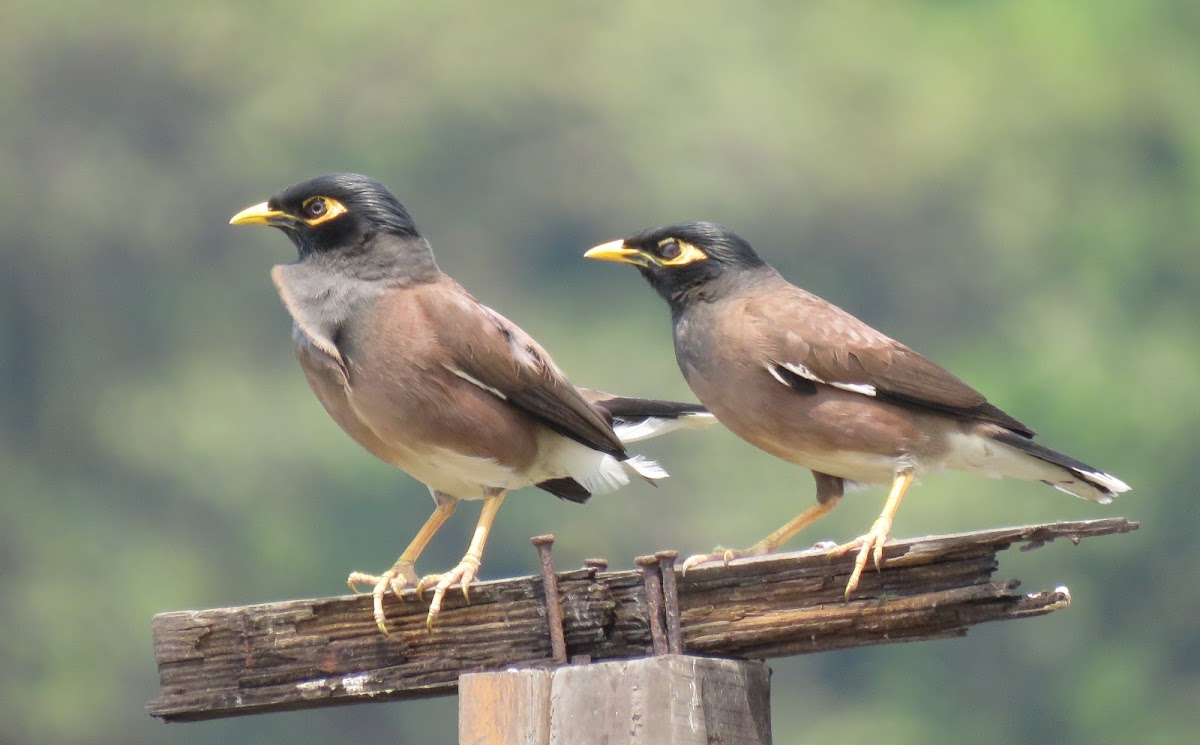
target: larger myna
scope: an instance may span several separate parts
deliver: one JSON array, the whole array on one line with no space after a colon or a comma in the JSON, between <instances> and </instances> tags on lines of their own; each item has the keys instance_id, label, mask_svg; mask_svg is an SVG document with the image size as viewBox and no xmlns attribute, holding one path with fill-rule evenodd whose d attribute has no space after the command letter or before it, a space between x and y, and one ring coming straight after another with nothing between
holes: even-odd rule
<instances>
[{"instance_id":1,"label":"larger myna","mask_svg":"<svg viewBox=\"0 0 1200 745\"><path fill-rule=\"evenodd\" d=\"M363 176L342 173L319 177L290 187L268 201L243 210L229 221L235 225L266 225L281 229L298 249L298 262L274 267L271 276L293 322L294 349L309 384L331 417L366 450L424 482L433 495L436 509L391 569L379 575L352 572L348 582L373 586L375 622L386 634L382 601L389 588L399 596L402 588L415 582L418 593L434 584L428 624L437 616L446 590L458 582L465 594L479 567L489 530L507 491L532 485L579 504L628 483L632 474L652 481L667 474L652 461L628 454L624 443L712 420L700 406L608 396L574 388L540 345L513 323L479 302L439 269L429 246L404 207L381 183ZM485 501L473 538L463 560L451 571L418 579L413 564L461 499Z\"/></svg>"},{"instance_id":2,"label":"larger myna","mask_svg":"<svg viewBox=\"0 0 1200 745\"><path fill-rule=\"evenodd\" d=\"M845 593L852 593L872 552L877 568L900 501L916 474L931 469L952 468L987 476L1039 480L1075 496L1106 504L1129 487L1119 479L1033 441L1033 431L986 400L984 396L947 371L836 306L793 285L760 258L747 242L718 224L699 222L662 227L598 246L584 254L589 258L633 264L670 306L676 356L683 375L702 403L735 434L765 451L814 471L817 503L746 551L722 550L688 559L684 568L711 560L768 553L835 507L848 483L891 484L884 510L867 534L837 549L842 553L859 550Z\"/></svg>"}]
</instances>

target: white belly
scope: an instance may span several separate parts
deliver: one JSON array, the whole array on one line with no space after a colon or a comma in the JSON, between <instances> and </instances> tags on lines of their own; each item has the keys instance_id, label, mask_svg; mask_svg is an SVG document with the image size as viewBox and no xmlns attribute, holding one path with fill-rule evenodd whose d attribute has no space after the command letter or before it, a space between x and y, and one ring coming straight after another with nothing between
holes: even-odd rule
<instances>
[{"instance_id":1,"label":"white belly","mask_svg":"<svg viewBox=\"0 0 1200 745\"><path fill-rule=\"evenodd\" d=\"M532 481L509 468L502 465L491 459L467 455L443 448L433 449L427 452L417 453L410 450L396 448L390 463L403 470L430 488L463 500L477 500L487 498L494 489L511 490L530 485Z\"/></svg>"},{"instance_id":2,"label":"white belly","mask_svg":"<svg viewBox=\"0 0 1200 745\"><path fill-rule=\"evenodd\" d=\"M920 470L920 464L910 456L888 456L871 453L844 451L834 454L806 453L791 452L787 460L815 471L839 477L851 481L866 484L887 484L892 481L896 473L905 468L915 468Z\"/></svg>"},{"instance_id":3,"label":"white belly","mask_svg":"<svg viewBox=\"0 0 1200 745\"><path fill-rule=\"evenodd\" d=\"M502 465L491 459L466 455L442 447L421 453L404 448L393 448L389 462L408 473L432 489L466 500L484 499L497 489L509 491L553 479L569 477L574 479L593 495L607 493L627 484L634 473L653 481L668 475L652 461L636 456L624 462L545 429L539 438L539 453L532 466L523 473Z\"/></svg>"}]
</instances>

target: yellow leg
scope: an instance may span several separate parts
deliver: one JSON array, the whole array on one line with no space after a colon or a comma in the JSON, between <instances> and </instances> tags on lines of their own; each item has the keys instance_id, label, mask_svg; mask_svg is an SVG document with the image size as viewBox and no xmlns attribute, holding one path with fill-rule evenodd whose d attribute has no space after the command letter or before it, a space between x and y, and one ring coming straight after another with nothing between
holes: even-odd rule
<instances>
[{"instance_id":1,"label":"yellow leg","mask_svg":"<svg viewBox=\"0 0 1200 745\"><path fill-rule=\"evenodd\" d=\"M882 512L866 535L834 549L831 555L841 555L857 549L859 552L855 562L855 566L847 584L845 595L847 599L857 587L862 573L869 557L873 557L875 568L879 569L882 562L883 548L889 536L896 512L904 495L914 479L914 471L910 468L898 472L895 476Z\"/></svg>"},{"instance_id":2,"label":"yellow leg","mask_svg":"<svg viewBox=\"0 0 1200 745\"><path fill-rule=\"evenodd\" d=\"M778 547L809 526L832 511L838 502L836 501L812 506L748 549L751 555L760 555L774 552Z\"/></svg>"},{"instance_id":3,"label":"yellow leg","mask_svg":"<svg viewBox=\"0 0 1200 745\"><path fill-rule=\"evenodd\" d=\"M446 591L457 583L462 589L465 600L469 603L468 586L475 576L481 564L484 548L497 513L505 497L506 492L501 492L496 495L485 499L475 531L467 552L455 568L446 573L429 575L420 579L416 587L418 595L423 595L425 588L434 583L434 594L427 617L426 628L431 628L440 610Z\"/></svg>"},{"instance_id":4,"label":"yellow leg","mask_svg":"<svg viewBox=\"0 0 1200 745\"><path fill-rule=\"evenodd\" d=\"M836 497L812 506L748 549L727 549L719 547L709 554L699 554L688 557L681 565L684 576L691 567L710 562L720 560L726 565L735 558L759 556L771 553L795 535L832 511L841 497Z\"/></svg>"},{"instance_id":5,"label":"yellow leg","mask_svg":"<svg viewBox=\"0 0 1200 745\"><path fill-rule=\"evenodd\" d=\"M387 635L383 605L383 597L389 588L399 598L404 587L418 583L414 564L430 541L446 521L455 511L458 500L445 494L435 493L436 508L392 567L386 572L380 575L372 575L361 572L352 572L349 576L347 582L351 590L358 592L358 586L362 584L371 585L374 604L374 617L378 627L383 634Z\"/></svg>"}]
</instances>

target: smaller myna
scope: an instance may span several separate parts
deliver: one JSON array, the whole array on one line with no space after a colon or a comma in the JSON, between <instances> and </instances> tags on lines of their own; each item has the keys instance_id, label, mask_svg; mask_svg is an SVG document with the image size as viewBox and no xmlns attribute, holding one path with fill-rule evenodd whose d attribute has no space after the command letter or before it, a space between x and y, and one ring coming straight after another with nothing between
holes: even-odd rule
<instances>
[{"instance_id":1,"label":"smaller myna","mask_svg":"<svg viewBox=\"0 0 1200 745\"><path fill-rule=\"evenodd\" d=\"M375 623L386 634L383 598L389 588L399 597L404 586L435 587L426 622L432 626L448 588L460 584L465 597L481 563L484 546L498 509L508 491L532 485L577 504L628 483L632 475L651 481L667 476L655 462L628 453L625 444L683 427L704 426L713 418L698 405L611 396L574 387L542 347L512 322L482 304L438 268L429 245L402 204L382 184L364 176L341 172L305 181L233 216L233 225L265 225L281 229L298 249L298 262L274 267L271 277L292 320L295 352L310 386L333 420L368 452L416 477L430 489L436 509L392 567L379 575L353 572L349 586L372 585ZM484 501L482 512L467 553L453 570L418 579L413 564L462 499Z\"/></svg>"},{"instance_id":2,"label":"smaller myna","mask_svg":"<svg viewBox=\"0 0 1200 745\"><path fill-rule=\"evenodd\" d=\"M891 484L885 507L867 534L834 550L838 553L859 551L845 594L852 594L870 555L878 569L898 506L914 477L923 471L950 468L986 476L1038 480L1075 496L1105 504L1130 488L1119 479L1033 441L1034 432L952 374L840 308L788 282L740 237L713 222L695 222L654 229L595 247L585 257L633 264L670 307L676 356L683 375L701 402L735 434L770 454L813 470L817 503L746 551L717 549L714 553L689 557L684 569L708 561L768 553L835 507L848 484Z\"/></svg>"}]
</instances>

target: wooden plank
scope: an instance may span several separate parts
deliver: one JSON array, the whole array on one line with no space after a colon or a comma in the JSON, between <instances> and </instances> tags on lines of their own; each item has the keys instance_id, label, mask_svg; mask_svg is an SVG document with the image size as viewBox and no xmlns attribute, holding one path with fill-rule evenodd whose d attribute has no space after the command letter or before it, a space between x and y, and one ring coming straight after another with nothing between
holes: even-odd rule
<instances>
[{"instance_id":1,"label":"wooden plank","mask_svg":"<svg viewBox=\"0 0 1200 745\"><path fill-rule=\"evenodd\" d=\"M550 711L552 670L510 670L499 672L466 674L459 679L459 745L550 745Z\"/></svg>"},{"instance_id":2,"label":"wooden plank","mask_svg":"<svg viewBox=\"0 0 1200 745\"><path fill-rule=\"evenodd\" d=\"M468 606L458 591L448 594L436 626L429 632L424 623L427 604L406 593L403 603L389 596L385 605L391 636L380 635L372 619L370 597L347 596L211 610L165 613L154 617L154 644L161 685L160 696L147 706L150 714L170 720L190 720L330 705L453 694L462 674L511 668L553 666L541 577L525 577L473 585ZM873 644L959 636L975 623L1040 615L1069 605L1066 590L1022 595L1014 581L993 581L998 552L1018 543L1035 548L1060 537L1072 540L1131 531L1138 525L1122 518L1056 523L896 541L886 545L884 570L866 572L851 602L841 597L853 557L833 558L819 549L696 568L676 578L683 651L723 657L766 658ZM641 571L599 572L593 567L557 574L568 654L600 661L646 656L651 646Z\"/></svg>"},{"instance_id":3,"label":"wooden plank","mask_svg":"<svg viewBox=\"0 0 1200 745\"><path fill-rule=\"evenodd\" d=\"M707 745L714 742L729 745L768 745L771 741L770 710L770 671L764 662L672 655L558 668L554 673L550 701L550 743L557 745L584 743L628 743L632 745Z\"/></svg>"}]
</instances>

